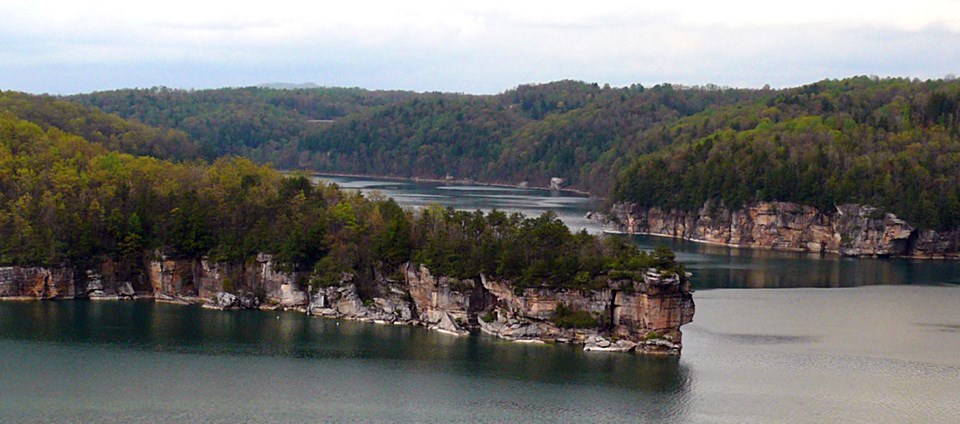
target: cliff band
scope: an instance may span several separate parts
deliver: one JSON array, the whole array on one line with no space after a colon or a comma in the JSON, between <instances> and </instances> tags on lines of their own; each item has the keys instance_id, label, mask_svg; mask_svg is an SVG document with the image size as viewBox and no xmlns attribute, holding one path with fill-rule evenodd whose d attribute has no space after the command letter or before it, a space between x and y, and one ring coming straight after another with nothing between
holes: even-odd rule
<instances>
[{"instance_id":1,"label":"cliff band","mask_svg":"<svg viewBox=\"0 0 960 424\"><path fill-rule=\"evenodd\" d=\"M692 212L640 206L632 203L617 203L612 207L604 224L606 230L631 234L650 234L739 247L822 253L836 253L846 256L908 257L939 259L943 258L960 259L960 230L944 232L917 229L894 215L869 206L852 204L838 205L834 211L824 212L812 207L786 202L758 202L738 210L732 210L706 202L699 211Z\"/></svg>"},{"instance_id":2,"label":"cliff band","mask_svg":"<svg viewBox=\"0 0 960 424\"><path fill-rule=\"evenodd\" d=\"M376 275L372 281L359 281L355 275L344 273L338 284L309 288L306 273L279 272L271 255L263 254L243 265L212 263L203 259L169 258L156 254L142 264L144 271L132 273L125 278L114 260L103 261L98 269L79 272L71 267L0 267L0 299L99 299L152 298L159 301L200 304L211 309L291 309L317 316L360 320L385 324L421 325L437 331L458 335L481 332L517 342L579 343L587 350L651 353L656 354L679 354L682 346L680 327L692 321L695 309L688 274L662 273L650 268L641 278L613 280L604 289L587 291L532 288L518 289L507 282L485 278L463 280L433 275L427 267L407 262L391 277ZM556 319L565 310L587 318L589 326L565 326Z\"/></svg>"}]
</instances>

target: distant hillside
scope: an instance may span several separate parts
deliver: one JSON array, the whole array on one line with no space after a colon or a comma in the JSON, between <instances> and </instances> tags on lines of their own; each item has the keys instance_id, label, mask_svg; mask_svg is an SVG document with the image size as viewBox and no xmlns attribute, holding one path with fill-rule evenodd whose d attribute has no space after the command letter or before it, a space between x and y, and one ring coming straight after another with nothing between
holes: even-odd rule
<instances>
[{"instance_id":1,"label":"distant hillside","mask_svg":"<svg viewBox=\"0 0 960 424\"><path fill-rule=\"evenodd\" d=\"M427 177L451 176L485 181L510 182L528 181L532 185L547 186L551 177L563 177L572 186L600 194L607 193L612 186L615 170L625 165L625 157L653 150L660 146L659 138L644 135L680 118L702 111L708 106L730 104L755 94L744 90L676 90L667 84L647 89L640 86L613 89L575 81L562 81L548 84L525 86L494 96L435 94L422 95L412 100L372 109L346 117L329 126L310 131L300 147L311 154L308 164L313 169L349 172Z\"/></svg>"},{"instance_id":2,"label":"distant hillside","mask_svg":"<svg viewBox=\"0 0 960 424\"><path fill-rule=\"evenodd\" d=\"M734 209L752 201L792 201L830 211L838 204L851 202L878 206L922 228L953 229L960 226L960 81L912 81L908 79L873 80L865 77L822 82L768 94L755 101L715 109L677 121L666 134L666 148L636 158L618 177L614 199L689 211L700 209L706 200L717 200Z\"/></svg>"},{"instance_id":3,"label":"distant hillside","mask_svg":"<svg viewBox=\"0 0 960 424\"><path fill-rule=\"evenodd\" d=\"M828 209L842 202L868 203L889 210L919 226L939 229L960 226L960 163L958 147L960 120L960 82L857 77L780 90L662 85L613 88L575 81L521 86L496 95L390 92L329 88L284 90L253 88L189 91L163 89L118 91L76 96L71 99L150 124L183 130L197 140L206 155L241 154L286 168L410 177L457 177L489 182L547 184L552 177L565 178L570 186L618 200L690 210L713 198L733 207L760 200L792 201Z\"/></svg>"},{"instance_id":4,"label":"distant hillside","mask_svg":"<svg viewBox=\"0 0 960 424\"><path fill-rule=\"evenodd\" d=\"M501 94L481 96L443 93L416 93L337 88L282 90L262 88L240 88L194 91L164 89L121 90L72 96L71 100L152 125L183 130L200 143L206 155L241 154L286 168L308 168L313 170L418 177L454 177L503 182L525 181L545 187L551 177L564 177L572 186L604 194L612 188L616 169L625 165L626 156L657 149L660 138L643 136L649 131L660 131L666 124L716 105L731 104L757 95L755 91L710 89L678 90L671 86L610 88L576 81L561 81L542 85L525 85Z\"/></svg>"},{"instance_id":5,"label":"distant hillside","mask_svg":"<svg viewBox=\"0 0 960 424\"><path fill-rule=\"evenodd\" d=\"M208 90L180 90L161 87L149 89L129 89L101 92L67 97L68 100L150 125L181 130L199 143L204 157L211 158L227 154L240 154L264 161L271 161L288 167L295 166L297 159L296 145L306 131L321 121L333 120L368 108L396 102L414 97L414 93L395 91L370 91L354 88L276 89L251 87Z\"/></svg>"},{"instance_id":6,"label":"distant hillside","mask_svg":"<svg viewBox=\"0 0 960 424\"><path fill-rule=\"evenodd\" d=\"M147 155L160 158L177 159L195 158L199 151L198 146L183 132L178 130L154 128L143 124L127 121L116 116L91 109L50 96L42 96L9 91L0 93L0 115L8 118L29 121L48 131L54 128L68 134L72 134L100 144L109 149L139 155Z\"/></svg>"}]
</instances>

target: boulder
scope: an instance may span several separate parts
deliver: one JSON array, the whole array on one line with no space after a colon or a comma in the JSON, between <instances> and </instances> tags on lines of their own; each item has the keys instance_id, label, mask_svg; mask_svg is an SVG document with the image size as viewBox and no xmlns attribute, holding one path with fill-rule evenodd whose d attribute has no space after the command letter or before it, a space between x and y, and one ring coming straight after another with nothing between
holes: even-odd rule
<instances>
[{"instance_id":1,"label":"boulder","mask_svg":"<svg viewBox=\"0 0 960 424\"><path fill-rule=\"evenodd\" d=\"M295 284L289 283L291 284L281 284L278 301L280 305L285 308L292 308L305 306L309 303L307 294L305 291L301 290Z\"/></svg>"},{"instance_id":2,"label":"boulder","mask_svg":"<svg viewBox=\"0 0 960 424\"><path fill-rule=\"evenodd\" d=\"M467 335L470 333L460 327L449 313L442 313L438 322L430 327L431 329L445 333L460 336Z\"/></svg>"}]
</instances>

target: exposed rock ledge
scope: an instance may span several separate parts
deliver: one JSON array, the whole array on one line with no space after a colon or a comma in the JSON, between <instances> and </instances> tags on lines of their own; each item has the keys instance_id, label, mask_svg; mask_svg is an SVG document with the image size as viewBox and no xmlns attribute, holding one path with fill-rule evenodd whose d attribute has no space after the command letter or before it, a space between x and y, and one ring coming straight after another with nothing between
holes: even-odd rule
<instances>
[{"instance_id":1,"label":"exposed rock ledge","mask_svg":"<svg viewBox=\"0 0 960 424\"><path fill-rule=\"evenodd\" d=\"M483 276L478 280L461 280L432 275L426 267L409 263L402 265L394 280L378 274L373 281L360 282L351 274L342 274L339 284L312 289L299 286L309 275L277 271L270 255L259 255L256 260L242 265L214 264L205 260L167 258L154 253L143 263L144 272L123 274L112 261L106 261L97 269L79 273L70 267L48 268L0 267L0 298L43 299L151 297L158 301L181 303L199 303L209 309L294 309L316 316L359 320L385 324L421 325L437 331L455 335L466 335L477 331L520 342L579 343L585 345L584 350L611 351L632 351L661 354L679 354L681 349L681 326L692 321L694 306L687 275L662 275L651 269L639 281L621 280L611 282L606 289L587 292L540 289L515 290L509 282L489 280ZM597 321L596 327L585 329L562 328L554 323L555 312L562 306L568 310L586 312Z\"/></svg>"},{"instance_id":2,"label":"exposed rock ledge","mask_svg":"<svg viewBox=\"0 0 960 424\"><path fill-rule=\"evenodd\" d=\"M651 234L732 246L821 253L836 253L846 256L868 256L960 259L960 229L946 232L916 229L905 221L871 206L848 204L837 206L835 211L824 212L812 207L786 202L758 202L733 212L721 206L713 207L708 201L698 212L646 208L630 203L614 204L604 221L605 230L634 234Z\"/></svg>"}]
</instances>

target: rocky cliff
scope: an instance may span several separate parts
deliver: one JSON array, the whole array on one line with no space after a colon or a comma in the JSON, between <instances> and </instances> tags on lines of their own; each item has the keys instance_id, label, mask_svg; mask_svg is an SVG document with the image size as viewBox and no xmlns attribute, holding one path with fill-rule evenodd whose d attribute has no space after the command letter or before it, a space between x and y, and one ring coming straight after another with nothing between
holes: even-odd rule
<instances>
[{"instance_id":1,"label":"rocky cliff","mask_svg":"<svg viewBox=\"0 0 960 424\"><path fill-rule=\"evenodd\" d=\"M278 271L271 256L263 254L245 264L217 264L204 259L170 258L154 253L144 261L141 272L120 272L129 268L107 260L96 269L79 272L70 267L49 268L0 267L0 298L27 298L42 299L151 297L159 301L200 304L213 309L296 309L312 315L395 324L422 325L434 330L457 335L465 335L477 331L520 342L584 343L586 350L631 351L664 354L679 354L681 347L681 326L692 321L694 310L688 275L649 271L634 279L610 281L603 289L590 291L533 289L516 290L510 282L491 280L482 275L477 279L459 279L433 275L426 266L405 263L392 278L377 274L372 281L359 281L357 276L345 272L337 283L308 287L308 275ZM570 325L559 319L563 312L579 317L579 325Z\"/></svg>"},{"instance_id":2,"label":"rocky cliff","mask_svg":"<svg viewBox=\"0 0 960 424\"><path fill-rule=\"evenodd\" d=\"M585 350L631 351L635 350L647 353L678 354L681 348L681 326L692 321L695 309L687 275L681 276L674 273L661 274L651 269L638 280L622 280L611 282L605 289L586 292L576 290L560 291L530 288L517 292L507 283L483 279L483 285L496 300L494 313L480 319L479 324L485 333L512 340L571 342L585 344ZM598 321L594 328L566 328L555 321L560 308L576 312L586 312Z\"/></svg>"},{"instance_id":3,"label":"rocky cliff","mask_svg":"<svg viewBox=\"0 0 960 424\"><path fill-rule=\"evenodd\" d=\"M619 203L612 207L604 222L605 229L632 234L652 234L733 246L807 252L836 253L847 256L876 256L960 259L960 230L945 232L917 229L896 216L866 205L846 204L838 206L833 211L821 211L815 208L787 202L759 202L734 211L708 202L699 211L690 212L641 207L635 204Z\"/></svg>"}]
</instances>

